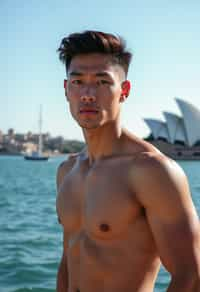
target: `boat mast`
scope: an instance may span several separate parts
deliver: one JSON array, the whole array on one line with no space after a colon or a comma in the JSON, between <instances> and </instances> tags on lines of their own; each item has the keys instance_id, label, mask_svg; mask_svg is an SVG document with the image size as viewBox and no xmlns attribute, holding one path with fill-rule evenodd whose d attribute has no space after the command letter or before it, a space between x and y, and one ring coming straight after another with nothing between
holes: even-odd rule
<instances>
[{"instance_id":1,"label":"boat mast","mask_svg":"<svg viewBox=\"0 0 200 292\"><path fill-rule=\"evenodd\" d=\"M42 154L42 105L40 105L39 120L39 138L38 151L40 157Z\"/></svg>"}]
</instances>

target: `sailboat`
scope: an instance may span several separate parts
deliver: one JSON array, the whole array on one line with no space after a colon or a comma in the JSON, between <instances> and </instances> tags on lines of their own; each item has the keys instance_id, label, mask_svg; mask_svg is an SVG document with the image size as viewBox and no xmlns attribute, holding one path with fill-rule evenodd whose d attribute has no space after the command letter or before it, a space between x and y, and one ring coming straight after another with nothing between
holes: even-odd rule
<instances>
[{"instance_id":1,"label":"sailboat","mask_svg":"<svg viewBox=\"0 0 200 292\"><path fill-rule=\"evenodd\" d=\"M39 122L39 134L38 147L38 151L35 151L30 154L31 155L26 155L25 154L24 159L29 160L39 161L44 160L48 160L49 156L43 155L42 148L43 148L42 133L42 108L40 105Z\"/></svg>"}]
</instances>

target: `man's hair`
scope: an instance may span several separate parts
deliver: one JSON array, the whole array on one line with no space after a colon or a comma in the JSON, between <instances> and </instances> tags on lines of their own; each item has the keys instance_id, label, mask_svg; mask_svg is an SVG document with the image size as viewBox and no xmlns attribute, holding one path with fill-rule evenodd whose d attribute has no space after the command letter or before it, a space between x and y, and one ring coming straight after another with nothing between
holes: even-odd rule
<instances>
[{"instance_id":1,"label":"man's hair","mask_svg":"<svg viewBox=\"0 0 200 292\"><path fill-rule=\"evenodd\" d=\"M69 35L69 36L62 39L60 46L57 50L59 54L59 59L64 63L66 67L67 73L72 59L76 56L82 54L100 53L110 55L112 63L120 65L124 70L127 76L129 66L132 56L131 52L126 50L126 43L121 37L111 34L98 31L93 31L89 30L81 33L74 33Z\"/></svg>"}]
</instances>

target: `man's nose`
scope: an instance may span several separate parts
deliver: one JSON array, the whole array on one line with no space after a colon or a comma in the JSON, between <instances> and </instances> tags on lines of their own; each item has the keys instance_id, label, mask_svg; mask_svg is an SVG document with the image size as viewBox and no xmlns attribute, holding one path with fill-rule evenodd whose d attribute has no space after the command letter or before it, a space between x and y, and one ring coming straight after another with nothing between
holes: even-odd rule
<instances>
[{"instance_id":1,"label":"man's nose","mask_svg":"<svg viewBox=\"0 0 200 292\"><path fill-rule=\"evenodd\" d=\"M84 102L89 103L87 102L91 103L96 101L96 97L93 95L87 94L85 94L81 96L81 101Z\"/></svg>"}]
</instances>

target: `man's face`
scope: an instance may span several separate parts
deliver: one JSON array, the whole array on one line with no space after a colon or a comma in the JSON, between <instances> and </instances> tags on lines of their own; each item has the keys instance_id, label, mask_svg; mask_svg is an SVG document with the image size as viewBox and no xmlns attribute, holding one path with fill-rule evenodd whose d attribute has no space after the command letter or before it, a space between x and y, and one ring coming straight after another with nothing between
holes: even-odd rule
<instances>
[{"instance_id":1,"label":"man's face","mask_svg":"<svg viewBox=\"0 0 200 292\"><path fill-rule=\"evenodd\" d=\"M103 54L91 53L93 54L81 55L75 56L72 60L68 70L68 78L65 89L65 93L68 101L69 101L71 114L81 127L87 129L92 129L97 128L109 122L114 121L118 118L120 110L120 103L128 96L130 87L129 81L125 81L125 74L123 69L121 66L111 63L111 57Z\"/></svg>"}]
</instances>

